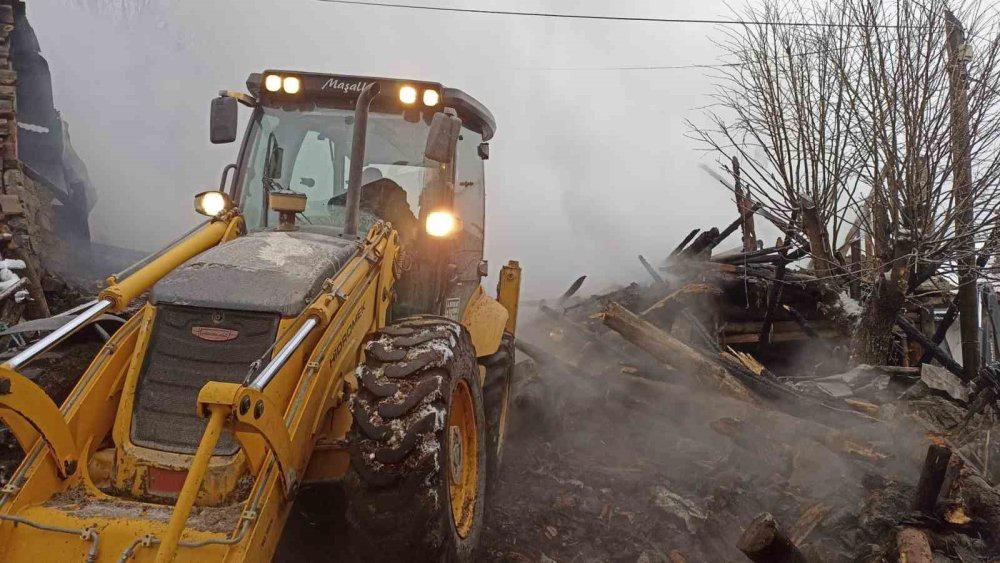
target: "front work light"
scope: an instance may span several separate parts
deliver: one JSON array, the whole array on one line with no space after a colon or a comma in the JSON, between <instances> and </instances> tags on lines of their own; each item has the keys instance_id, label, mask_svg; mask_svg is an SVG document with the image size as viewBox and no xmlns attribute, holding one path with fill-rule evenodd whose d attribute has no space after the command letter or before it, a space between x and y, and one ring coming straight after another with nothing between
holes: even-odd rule
<instances>
[{"instance_id":1,"label":"front work light","mask_svg":"<svg viewBox=\"0 0 1000 563\"><path fill-rule=\"evenodd\" d=\"M264 85L266 90L272 92L276 92L280 90L282 86L282 79L280 75L269 75L265 78Z\"/></svg>"},{"instance_id":2,"label":"front work light","mask_svg":"<svg viewBox=\"0 0 1000 563\"><path fill-rule=\"evenodd\" d=\"M299 78L290 76L283 79L283 89L285 93L290 94L295 94L299 92L301 87L301 82Z\"/></svg>"},{"instance_id":3,"label":"front work light","mask_svg":"<svg viewBox=\"0 0 1000 563\"><path fill-rule=\"evenodd\" d=\"M427 217L425 225L426 232L433 237L442 238L450 236L457 230L459 223L458 219L450 211L435 211L430 213Z\"/></svg>"},{"instance_id":4,"label":"front work light","mask_svg":"<svg viewBox=\"0 0 1000 563\"><path fill-rule=\"evenodd\" d=\"M195 195L195 210L201 214L212 217L216 217L233 207L231 198L227 194L217 191L207 191Z\"/></svg>"},{"instance_id":5,"label":"front work light","mask_svg":"<svg viewBox=\"0 0 1000 563\"><path fill-rule=\"evenodd\" d=\"M399 100L404 104L409 105L415 103L417 99L417 90L412 86L407 86L400 87L399 96Z\"/></svg>"},{"instance_id":6,"label":"front work light","mask_svg":"<svg viewBox=\"0 0 1000 563\"><path fill-rule=\"evenodd\" d=\"M423 102L425 106L432 107L437 105L440 98L439 94L436 90L432 90L428 89L423 92Z\"/></svg>"}]
</instances>

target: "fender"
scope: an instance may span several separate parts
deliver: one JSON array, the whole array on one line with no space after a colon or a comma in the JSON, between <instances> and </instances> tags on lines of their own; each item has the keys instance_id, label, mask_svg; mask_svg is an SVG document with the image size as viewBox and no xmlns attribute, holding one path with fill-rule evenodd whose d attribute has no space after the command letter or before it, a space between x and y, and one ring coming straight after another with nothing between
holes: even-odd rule
<instances>
[{"instance_id":1,"label":"fender","mask_svg":"<svg viewBox=\"0 0 1000 563\"><path fill-rule=\"evenodd\" d=\"M469 330L478 358L494 354L498 351L509 316L507 309L496 300L486 294L480 285L471 297L463 315L461 323Z\"/></svg>"}]
</instances>

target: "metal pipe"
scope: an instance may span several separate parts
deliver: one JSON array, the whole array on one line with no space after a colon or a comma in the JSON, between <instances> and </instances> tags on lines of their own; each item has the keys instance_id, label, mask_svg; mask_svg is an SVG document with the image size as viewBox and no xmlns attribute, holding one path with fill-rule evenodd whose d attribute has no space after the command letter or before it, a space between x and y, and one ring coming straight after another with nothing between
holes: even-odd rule
<instances>
[{"instance_id":1,"label":"metal pipe","mask_svg":"<svg viewBox=\"0 0 1000 563\"><path fill-rule=\"evenodd\" d=\"M0 515L0 520L9 521L27 526L44 531L74 535L79 537L83 540L92 542L86 558L87 563L96 563L99 548L99 535L97 531L92 528L76 529L62 527L43 524L22 517L11 515Z\"/></svg>"},{"instance_id":2,"label":"metal pipe","mask_svg":"<svg viewBox=\"0 0 1000 563\"><path fill-rule=\"evenodd\" d=\"M210 414L204 434L193 459L183 486L179 494L165 534L155 559L157 563L172 563L177 551L179 542L199 490L201 486L211 458L222 432L226 418L229 412L227 407L220 405L209 405Z\"/></svg>"},{"instance_id":3,"label":"metal pipe","mask_svg":"<svg viewBox=\"0 0 1000 563\"><path fill-rule=\"evenodd\" d=\"M372 82L363 88L358 98L355 109L353 137L351 150L349 175L346 201L344 237L358 237L359 221L360 193L367 129L367 123L371 103L381 89L377 82Z\"/></svg>"},{"instance_id":4,"label":"metal pipe","mask_svg":"<svg viewBox=\"0 0 1000 563\"><path fill-rule=\"evenodd\" d=\"M98 302L97 298L89 301L62 312L51 317L54 318L72 315L81 311L97 303Z\"/></svg>"},{"instance_id":5,"label":"metal pipe","mask_svg":"<svg viewBox=\"0 0 1000 563\"><path fill-rule=\"evenodd\" d=\"M220 181L219 191L225 193L227 192L226 187L226 182L228 175L228 173L231 169L234 173L233 177L235 182L235 173L237 170L237 166L234 162L225 166L223 170L222 177Z\"/></svg>"},{"instance_id":6,"label":"metal pipe","mask_svg":"<svg viewBox=\"0 0 1000 563\"><path fill-rule=\"evenodd\" d=\"M265 388L284 365L295 351L301 346L304 341L319 323L319 319L315 317L309 317L292 337L281 349L278 353L271 361L253 380L249 387L261 391Z\"/></svg>"},{"instance_id":7,"label":"metal pipe","mask_svg":"<svg viewBox=\"0 0 1000 563\"><path fill-rule=\"evenodd\" d=\"M92 322L110 308L113 304L112 300L104 299L97 302L67 323L33 344L9 360L7 364L10 368L16 370L58 344L84 326Z\"/></svg>"}]
</instances>

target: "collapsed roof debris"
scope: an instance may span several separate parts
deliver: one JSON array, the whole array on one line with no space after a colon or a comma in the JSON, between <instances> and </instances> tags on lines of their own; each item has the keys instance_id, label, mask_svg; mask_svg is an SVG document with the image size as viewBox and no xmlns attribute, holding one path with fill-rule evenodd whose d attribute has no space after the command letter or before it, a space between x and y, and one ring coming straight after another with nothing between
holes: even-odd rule
<instances>
[{"instance_id":1,"label":"collapsed roof debris","mask_svg":"<svg viewBox=\"0 0 1000 563\"><path fill-rule=\"evenodd\" d=\"M522 415L549 430L517 433L510 450L517 458L501 489L498 511L502 516L490 531L490 555L518 560L587 558L670 562L720 560L784 561L931 560L931 554L963 560L996 556L1000 547L996 454L996 367L988 367L970 382L951 351L955 340L934 336L942 324L953 322L954 284L929 275L907 301L892 330L893 347L888 365L860 365L850 357L865 299L866 280L836 275L853 269L845 260L821 272L809 250L805 221L790 225L767 215L754 202L738 201L739 218L726 229L696 229L656 268L640 256L650 280L588 297L579 297L583 276L557 301L540 304L529 329L523 330L517 345L535 367L522 373L518 403ZM1000 312L991 289L984 287L984 365L993 366L1000 353L992 321ZM784 236L768 248L755 238L753 215L778 223ZM744 234L741 249L716 255L712 251L741 226ZM556 416L545 405L557 401Z\"/></svg>"}]
</instances>

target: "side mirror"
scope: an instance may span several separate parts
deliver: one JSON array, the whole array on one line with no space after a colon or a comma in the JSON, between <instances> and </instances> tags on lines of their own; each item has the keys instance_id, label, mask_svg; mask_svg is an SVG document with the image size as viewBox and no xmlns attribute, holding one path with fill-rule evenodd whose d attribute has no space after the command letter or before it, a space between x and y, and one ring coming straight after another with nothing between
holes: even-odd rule
<instances>
[{"instance_id":1,"label":"side mirror","mask_svg":"<svg viewBox=\"0 0 1000 563\"><path fill-rule=\"evenodd\" d=\"M462 122L458 117L438 112L433 116L425 147L424 156L428 159L441 163L450 162L455 151L460 133Z\"/></svg>"},{"instance_id":2,"label":"side mirror","mask_svg":"<svg viewBox=\"0 0 1000 563\"><path fill-rule=\"evenodd\" d=\"M237 136L238 120L238 101L231 97L221 96L212 100L211 106L210 125L210 139L213 144L217 144L230 143L236 140Z\"/></svg>"}]
</instances>

